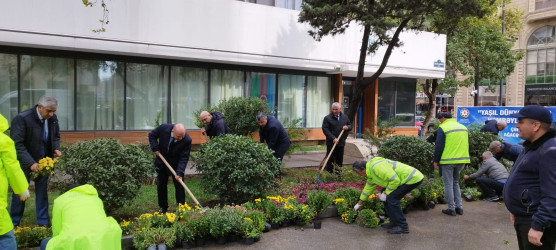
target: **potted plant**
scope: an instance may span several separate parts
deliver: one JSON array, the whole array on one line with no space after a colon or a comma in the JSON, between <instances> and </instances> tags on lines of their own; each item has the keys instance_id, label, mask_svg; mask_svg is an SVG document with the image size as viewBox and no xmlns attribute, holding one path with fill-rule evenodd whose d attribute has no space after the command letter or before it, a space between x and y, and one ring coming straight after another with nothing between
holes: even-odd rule
<instances>
[{"instance_id":1,"label":"potted plant","mask_svg":"<svg viewBox=\"0 0 556 250\"><path fill-rule=\"evenodd\" d=\"M320 215L331 203L332 205L332 198L327 192L323 191L310 191L307 196L307 200L306 204L307 204L314 209L315 213L315 218L314 225L315 229L320 229L321 223L319 214Z\"/></svg>"},{"instance_id":2,"label":"potted plant","mask_svg":"<svg viewBox=\"0 0 556 250\"><path fill-rule=\"evenodd\" d=\"M477 188L473 188L469 187L464 189L464 195L466 199L466 200L470 201L474 201L479 200L482 194Z\"/></svg>"},{"instance_id":3,"label":"potted plant","mask_svg":"<svg viewBox=\"0 0 556 250\"><path fill-rule=\"evenodd\" d=\"M209 234L210 228L210 223L206 215L209 212L204 212L198 211L198 212L191 214L189 218L188 225L194 233L195 235L195 244L198 246L203 246L205 241L205 236L206 238Z\"/></svg>"},{"instance_id":4,"label":"potted plant","mask_svg":"<svg viewBox=\"0 0 556 250\"><path fill-rule=\"evenodd\" d=\"M370 228L375 228L377 227L379 223L379 219L374 211L370 209L363 209L358 212L358 213L356 221L359 226Z\"/></svg>"},{"instance_id":5,"label":"potted plant","mask_svg":"<svg viewBox=\"0 0 556 250\"><path fill-rule=\"evenodd\" d=\"M177 241L175 245L180 246L183 248L192 248L195 244L195 232L191 226L187 225L187 223L186 222L182 220L177 223L174 224L177 240L178 238L181 242Z\"/></svg>"},{"instance_id":6,"label":"potted plant","mask_svg":"<svg viewBox=\"0 0 556 250\"><path fill-rule=\"evenodd\" d=\"M251 218L245 217L241 224L241 227L242 235L245 239L245 243L248 245L252 245L256 238L258 238L262 235L262 231L258 229L255 225L253 220Z\"/></svg>"},{"instance_id":7,"label":"potted plant","mask_svg":"<svg viewBox=\"0 0 556 250\"><path fill-rule=\"evenodd\" d=\"M295 211L296 225L301 227L312 221L315 214L315 212L313 208L309 207L309 205L306 205L298 203L295 206Z\"/></svg>"}]
</instances>

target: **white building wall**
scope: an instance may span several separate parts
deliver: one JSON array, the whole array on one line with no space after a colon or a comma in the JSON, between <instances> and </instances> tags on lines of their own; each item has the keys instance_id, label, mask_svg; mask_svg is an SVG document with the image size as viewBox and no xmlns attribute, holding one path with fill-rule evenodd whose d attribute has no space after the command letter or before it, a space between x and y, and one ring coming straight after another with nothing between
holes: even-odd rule
<instances>
[{"instance_id":1,"label":"white building wall","mask_svg":"<svg viewBox=\"0 0 556 250\"><path fill-rule=\"evenodd\" d=\"M323 38L319 43L307 34L309 25L297 23L299 11L229 0L123 0L107 1L109 12L109 22L104 33L93 33L92 30L100 27L98 20L103 17L101 7L87 8L79 1L55 1L21 0L17 1L4 1L0 10L0 45L58 49L138 56L283 68L338 73L355 77L362 35L360 26L354 25L347 29L344 35ZM394 76L420 78L444 78L444 67L434 67L435 60L445 61L446 36L423 32L406 32L401 35L404 46L394 51L382 76ZM383 48L367 60L366 75L373 74L382 60ZM335 70L340 65L341 71Z\"/></svg>"}]
</instances>

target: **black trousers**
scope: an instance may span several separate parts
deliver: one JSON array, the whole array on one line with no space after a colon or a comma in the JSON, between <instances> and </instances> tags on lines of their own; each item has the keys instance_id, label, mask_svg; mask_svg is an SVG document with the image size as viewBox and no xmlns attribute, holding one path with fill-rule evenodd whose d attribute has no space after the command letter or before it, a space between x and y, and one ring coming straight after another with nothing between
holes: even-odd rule
<instances>
[{"instance_id":1,"label":"black trousers","mask_svg":"<svg viewBox=\"0 0 556 250\"><path fill-rule=\"evenodd\" d=\"M164 210L168 210L168 194L167 189L168 181L168 177L171 176L172 178L175 190L175 197L178 204L185 204L185 190L182 185L178 182L170 171L165 166L161 166L157 171L157 187L158 203L159 207Z\"/></svg>"},{"instance_id":2,"label":"black trousers","mask_svg":"<svg viewBox=\"0 0 556 250\"><path fill-rule=\"evenodd\" d=\"M519 247L520 250L528 250L539 249L554 250L556 246L556 224L552 224L549 228L545 229L543 235L541 239L542 246L538 247L530 243L528 239L528 233L531 227L531 221L532 221L531 217L517 217L516 215L515 220L514 227L516 231L517 238Z\"/></svg>"},{"instance_id":3,"label":"black trousers","mask_svg":"<svg viewBox=\"0 0 556 250\"><path fill-rule=\"evenodd\" d=\"M326 169L329 173L333 173L334 167L333 168L333 163L337 164L340 167L344 166L343 165L344 150L344 146L341 146L337 145L334 150L327 163ZM326 157L329 154L334 144L327 144L327 150Z\"/></svg>"},{"instance_id":4,"label":"black trousers","mask_svg":"<svg viewBox=\"0 0 556 250\"><path fill-rule=\"evenodd\" d=\"M487 198L497 196L501 196L503 192L504 184L497 181L493 179L486 177L479 177L475 179L478 186L479 186L483 193L485 198Z\"/></svg>"}]
</instances>

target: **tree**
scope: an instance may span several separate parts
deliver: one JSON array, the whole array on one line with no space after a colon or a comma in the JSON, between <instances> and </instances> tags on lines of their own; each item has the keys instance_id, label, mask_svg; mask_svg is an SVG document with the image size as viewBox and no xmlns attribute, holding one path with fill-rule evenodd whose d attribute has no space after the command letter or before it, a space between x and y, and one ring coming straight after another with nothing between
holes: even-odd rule
<instances>
[{"instance_id":1,"label":"tree","mask_svg":"<svg viewBox=\"0 0 556 250\"><path fill-rule=\"evenodd\" d=\"M109 11L108 7L106 3L107 0L100 0L100 5L98 5L98 0L91 1L87 0L82 0L83 5L86 7L91 7L100 6L101 9L102 7L103 13L102 19L97 20L101 23L101 27L97 29L93 29L92 32L96 33L105 32L106 30L104 27L105 23L107 26L109 22L108 15L109 15Z\"/></svg>"},{"instance_id":2,"label":"tree","mask_svg":"<svg viewBox=\"0 0 556 250\"><path fill-rule=\"evenodd\" d=\"M310 35L318 41L324 36L342 34L350 25L357 24L361 25L363 29L357 76L352 89L352 93L347 94L351 97L347 114L350 120L354 120L365 89L380 76L387 64L393 49L403 45L399 38L400 33L405 30L412 30L416 32L423 29L432 22L442 22L444 26L456 25L460 19L473 16L482 17L489 12L489 7L494 4L494 0L456 0L452 1L436 0L392 0L388 1L368 0L305 0L302 5L302 10L299 16L299 22L309 23L314 29L309 31ZM386 50L380 66L376 72L370 77L364 77L364 68L367 54L376 52L381 46L386 46ZM372 34L373 40L369 39Z\"/></svg>"}]
</instances>

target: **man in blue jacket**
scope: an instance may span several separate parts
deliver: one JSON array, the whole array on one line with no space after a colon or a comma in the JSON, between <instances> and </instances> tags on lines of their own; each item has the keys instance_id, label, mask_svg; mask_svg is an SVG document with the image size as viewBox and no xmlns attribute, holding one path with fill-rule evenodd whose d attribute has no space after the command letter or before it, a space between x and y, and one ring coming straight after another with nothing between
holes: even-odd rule
<instances>
[{"instance_id":1,"label":"man in blue jacket","mask_svg":"<svg viewBox=\"0 0 556 250\"><path fill-rule=\"evenodd\" d=\"M550 128L553 118L551 112L543 106L531 105L523 108L517 113L511 115L519 119L516 127L519 131L519 137L525 140L523 151L516 160L506 183L504 190L505 204L510 213L510 218L515 228L520 249L555 249L556 243L556 140L556 132Z\"/></svg>"},{"instance_id":2,"label":"man in blue jacket","mask_svg":"<svg viewBox=\"0 0 556 250\"><path fill-rule=\"evenodd\" d=\"M489 145L489 149L493 154L496 159L499 160L502 158L515 162L517 158L522 151L523 150L523 146L506 142L494 141Z\"/></svg>"},{"instance_id":3,"label":"man in blue jacket","mask_svg":"<svg viewBox=\"0 0 556 250\"><path fill-rule=\"evenodd\" d=\"M150 147L157 157L154 163L157 174L157 184L158 204L160 208L159 213L166 213L168 208L167 191L168 176L172 177L175 190L176 202L179 204L185 204L185 190L177 180L183 179L185 171L189 158L192 140L187 133L183 124L163 124L151 131L148 135ZM160 158L161 154L175 171L177 175L177 179L173 175Z\"/></svg>"},{"instance_id":4,"label":"man in blue jacket","mask_svg":"<svg viewBox=\"0 0 556 250\"><path fill-rule=\"evenodd\" d=\"M489 132L495 135L498 135L500 131L504 130L506 128L507 124L504 120L496 121L498 120L487 120L486 122L485 120L485 125L481 128L480 132Z\"/></svg>"},{"instance_id":5,"label":"man in blue jacket","mask_svg":"<svg viewBox=\"0 0 556 250\"><path fill-rule=\"evenodd\" d=\"M283 158L290 146L290 140L284 128L280 122L275 118L267 115L263 113L259 113L256 117L259 128L259 132L260 142L262 143L266 142L268 148L274 151L273 155L281 162ZM280 176L280 173L277 173L277 176Z\"/></svg>"},{"instance_id":6,"label":"man in blue jacket","mask_svg":"<svg viewBox=\"0 0 556 250\"><path fill-rule=\"evenodd\" d=\"M200 114L200 119L205 125L205 127L201 128L201 133L210 137L211 138L229 133L229 130L223 118L223 114L217 111L210 113L207 111L202 111Z\"/></svg>"}]
</instances>

